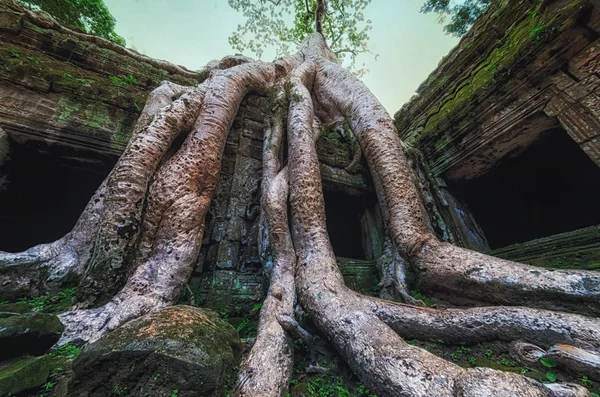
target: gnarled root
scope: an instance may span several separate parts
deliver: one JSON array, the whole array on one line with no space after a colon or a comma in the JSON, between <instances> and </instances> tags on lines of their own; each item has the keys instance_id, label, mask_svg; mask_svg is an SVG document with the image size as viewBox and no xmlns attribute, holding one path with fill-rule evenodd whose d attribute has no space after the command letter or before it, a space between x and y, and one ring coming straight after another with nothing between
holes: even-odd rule
<instances>
[{"instance_id":1,"label":"gnarled root","mask_svg":"<svg viewBox=\"0 0 600 397\"><path fill-rule=\"evenodd\" d=\"M293 369L293 346L280 320L282 318L292 318L296 299L294 278L295 254L289 230L287 212L288 186L288 167L281 169L280 152L283 139L283 121L281 116L275 116L271 127L266 130L264 138L262 192L261 207L269 233L273 266L271 273L269 291L261 310L256 341L241 367L235 392L237 396L266 396L278 397L286 394Z\"/></svg>"},{"instance_id":2,"label":"gnarled root","mask_svg":"<svg viewBox=\"0 0 600 397\"><path fill-rule=\"evenodd\" d=\"M549 270L503 260L440 242L432 233L412 171L392 120L384 109L366 87L347 71L332 62L323 60L318 63L315 93L320 103L333 103L337 110L347 115L353 130L357 136L374 178L377 193L392 238L401 255L423 271L418 276L422 288L470 297L483 301L513 305L528 305L542 308L584 312L588 314L600 315L600 274L596 272L568 270ZM352 97L346 94L353 91Z\"/></svg>"},{"instance_id":3,"label":"gnarled root","mask_svg":"<svg viewBox=\"0 0 600 397\"><path fill-rule=\"evenodd\" d=\"M280 76L281 70L276 64L257 62L250 64L242 64L229 69L217 72L206 83L206 95L195 94L194 100L202 111L192 130L179 150L159 168L149 189L148 201L143 220L143 230L132 274L121 291L104 306L84 311L74 311L63 314L60 319L66 324L61 344L75 337L91 341L97 339L105 332L121 325L126 321L174 303L184 288L200 249L204 226L204 218L210 204L220 172L222 155L227 135L241 101L249 90L263 91ZM175 124L166 123L166 127L179 130L182 126L174 119ZM150 150L151 142L146 142L139 150ZM188 107L192 98L185 98L184 109ZM126 206L136 205L127 200Z\"/></svg>"},{"instance_id":4,"label":"gnarled root","mask_svg":"<svg viewBox=\"0 0 600 397\"><path fill-rule=\"evenodd\" d=\"M433 355L417 347L408 345L372 312L365 309L363 298L345 287L326 232L322 189L312 127L306 120L311 120L313 112L311 97L307 87L313 80L315 64L306 66L304 71L294 83L295 94L299 99L290 105L289 128L290 199L292 207L292 219L294 243L298 257L297 280L299 299L321 331L326 335L352 368L370 388L382 396L396 396L401 395L474 396L489 395L508 396L519 395L542 396L557 395L553 390L538 382L519 375L481 368L466 370ZM317 67L327 66L327 80L334 77L336 65L329 67L326 61L321 61ZM576 393L584 393L580 387L572 386ZM322 78L318 69L315 84ZM393 211L394 205L388 201L388 208ZM382 124L388 120L377 120Z\"/></svg>"},{"instance_id":5,"label":"gnarled root","mask_svg":"<svg viewBox=\"0 0 600 397\"><path fill-rule=\"evenodd\" d=\"M584 374L590 378L596 380L600 380L600 355L594 352L565 344L557 344L545 350L533 344L517 341L511 345L511 353L515 359L525 365L542 367L541 360L548 359L551 363L576 375Z\"/></svg>"},{"instance_id":6,"label":"gnarled root","mask_svg":"<svg viewBox=\"0 0 600 397\"><path fill-rule=\"evenodd\" d=\"M548 309L577 312L600 317L600 273L592 271L574 270L554 270L525 265L493 257L434 240L428 240L413 258L417 266L423 270L419 281L423 290L432 290L442 292L444 296L451 299L452 295L456 294L491 303L513 305L523 305Z\"/></svg>"},{"instance_id":7,"label":"gnarled root","mask_svg":"<svg viewBox=\"0 0 600 397\"><path fill-rule=\"evenodd\" d=\"M60 239L51 243L38 245L20 253L10 253L0 252L0 299L12 300L23 296L41 294L61 288L65 285L77 283L89 264L98 259L98 252L95 248L103 226L105 230L114 229L109 215L107 220L105 215L107 207L106 197L113 192L108 186L120 183L117 176L121 174L128 175L122 170L128 168L136 148L130 143L119 161L113 170L97 190L82 213L72 231ZM165 82L151 93L134 129L131 141L138 145L148 137L143 136L149 131L148 135L152 136L152 132L159 128L159 121L153 119L165 114L174 117L167 107L188 88ZM137 158L138 162L147 160ZM164 145L170 145L169 140ZM157 153L158 158L162 153Z\"/></svg>"},{"instance_id":8,"label":"gnarled root","mask_svg":"<svg viewBox=\"0 0 600 397\"><path fill-rule=\"evenodd\" d=\"M406 305L378 299L363 297L364 307L370 309L376 316L404 338L425 340L442 339L451 344L467 343L472 344L496 340L509 342L517 340L524 340L547 348L558 343L565 343L600 352L600 319L585 317L581 315L521 307L480 307L465 309L436 309Z\"/></svg>"}]
</instances>

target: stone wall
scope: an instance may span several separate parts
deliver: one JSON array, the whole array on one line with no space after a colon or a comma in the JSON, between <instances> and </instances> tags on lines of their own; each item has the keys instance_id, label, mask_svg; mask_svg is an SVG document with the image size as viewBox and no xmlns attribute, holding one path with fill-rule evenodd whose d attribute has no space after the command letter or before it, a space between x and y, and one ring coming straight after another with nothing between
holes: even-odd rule
<instances>
[{"instance_id":1,"label":"stone wall","mask_svg":"<svg viewBox=\"0 0 600 397\"><path fill-rule=\"evenodd\" d=\"M540 139L549 130L563 130L596 165L600 166L600 81L598 77L600 57L600 8L597 2L584 0L568 1L529 1L496 0L488 10L420 87L417 94L394 117L401 138L422 151L432 178L437 178L439 205L459 244L481 251L489 251L485 236L467 205L453 197L449 185L469 181L494 172L504 160L516 157ZM595 226L586 231L563 234L493 251L495 255L518 261L547 266L595 268L600 262L600 243ZM586 250L586 255L577 256L580 250Z\"/></svg>"},{"instance_id":2,"label":"stone wall","mask_svg":"<svg viewBox=\"0 0 600 397\"><path fill-rule=\"evenodd\" d=\"M133 125L145 103L148 93L166 79L184 85L194 85L196 81L188 77L176 74L88 41L84 41L55 27L41 27L31 22L24 13L13 10L5 3L0 3L0 123L12 141L21 144L37 145L40 149L51 150L53 146L59 147L64 157L85 161L101 160L109 164L119 156L128 141Z\"/></svg>"},{"instance_id":3,"label":"stone wall","mask_svg":"<svg viewBox=\"0 0 600 397\"><path fill-rule=\"evenodd\" d=\"M74 168L95 172L84 193L83 186L61 186L63 197L54 201L72 207L68 217L57 208L39 207L38 213L56 213L64 224L59 228L37 237L35 244L58 237L68 231L76 219L95 187L110 170L126 146L134 124L149 92L166 79L185 86L197 83L186 74L173 73L172 68L160 68L160 61L141 62L122 51L116 51L79 38L56 27L36 25L23 13L0 4L0 153L0 164L6 157L7 162L0 170L0 207L8 202L12 208L0 212L0 221L13 231L10 245L16 249L26 249L17 241L40 223L54 223L60 220L20 215L14 207L19 195L33 193L14 191L24 184L13 179L22 177L13 170L26 166L16 152L48 157L63 170ZM266 286L258 245L258 228L263 136L265 124L265 98L251 95L244 99L227 138L221 174L207 218L202 248L189 286L197 302L220 311L248 311L248 307L262 301ZM372 197L373 191L363 166L351 174L343 169L351 163L355 143L345 131L327 131L319 141L318 148L325 189L359 197ZM373 260L340 259L340 264L351 286L367 290L377 284L378 279ZM376 226L360 220L363 233L372 238ZM77 203L71 201L74 189L81 193ZM37 192L33 195L44 201L44 191ZM11 225L24 226L19 235ZM31 214L35 202L26 202ZM8 181L4 195L1 187L4 180Z\"/></svg>"}]
</instances>

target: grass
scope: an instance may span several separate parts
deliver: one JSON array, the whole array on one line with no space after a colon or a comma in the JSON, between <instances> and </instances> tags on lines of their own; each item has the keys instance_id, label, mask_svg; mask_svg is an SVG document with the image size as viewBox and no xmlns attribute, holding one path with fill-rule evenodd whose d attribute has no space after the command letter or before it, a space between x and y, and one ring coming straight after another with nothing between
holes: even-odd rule
<instances>
[{"instance_id":1,"label":"grass","mask_svg":"<svg viewBox=\"0 0 600 397\"><path fill-rule=\"evenodd\" d=\"M63 289L55 294L57 295L45 295L34 297L20 298L17 302L28 304L33 311L48 313L58 313L66 311L71 305L76 292L76 287Z\"/></svg>"}]
</instances>

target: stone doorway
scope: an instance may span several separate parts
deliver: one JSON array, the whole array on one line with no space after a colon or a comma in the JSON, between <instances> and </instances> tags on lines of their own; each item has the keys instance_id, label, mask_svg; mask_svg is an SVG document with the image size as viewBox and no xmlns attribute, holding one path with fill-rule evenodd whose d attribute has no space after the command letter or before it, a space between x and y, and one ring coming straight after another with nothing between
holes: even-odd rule
<instances>
[{"instance_id":1,"label":"stone doorway","mask_svg":"<svg viewBox=\"0 0 600 397\"><path fill-rule=\"evenodd\" d=\"M85 162L75 160L78 154L63 147L51 147L39 141L31 141L26 144L16 142L8 136L9 149L7 159L0 168L0 178L3 182L0 188L0 251L19 252L38 244L51 242L63 236L71 230L88 201L110 171L116 159L95 159L84 154Z\"/></svg>"},{"instance_id":2,"label":"stone doorway","mask_svg":"<svg viewBox=\"0 0 600 397\"><path fill-rule=\"evenodd\" d=\"M600 224L600 208L597 204L600 196L600 169L581 149L562 128L558 127L543 131L529 146L500 159L484 174L471 179L449 181L448 187L452 194L466 204L487 238L490 248L494 249L595 225Z\"/></svg>"}]
</instances>

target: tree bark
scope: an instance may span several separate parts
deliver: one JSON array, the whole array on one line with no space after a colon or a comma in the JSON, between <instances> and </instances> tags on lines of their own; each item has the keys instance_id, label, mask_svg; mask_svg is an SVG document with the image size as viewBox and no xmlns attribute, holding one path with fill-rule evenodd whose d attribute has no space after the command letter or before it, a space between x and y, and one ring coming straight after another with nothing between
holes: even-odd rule
<instances>
[{"instance_id":1,"label":"tree bark","mask_svg":"<svg viewBox=\"0 0 600 397\"><path fill-rule=\"evenodd\" d=\"M261 310L256 341L241 367L236 392L236 396L250 396L279 397L287 393L293 368L293 347L290 339L279 321L282 316L293 317L296 298L294 278L295 260L296 256L289 231L287 215L288 187L288 168L281 169L280 152L284 137L283 118L279 115L274 117L273 125L265 131L263 157L263 170L261 208L265 215L273 261L268 294Z\"/></svg>"},{"instance_id":2,"label":"tree bark","mask_svg":"<svg viewBox=\"0 0 600 397\"><path fill-rule=\"evenodd\" d=\"M600 320L577 315L522 307L486 307L440 310L395 303L363 296L345 287L326 229L323 190L315 144L322 126L347 118L371 172L388 233L388 272L398 295L408 302L406 274L415 268L422 288L453 294L462 294L484 301L599 313L600 277L595 272L545 270L494 258L440 242L434 235L423 205L419 187L391 118L365 86L338 64L319 33L307 38L298 53L269 64L236 56L212 65L202 86L183 88L166 83L154 92L120 161L92 199L72 232L57 242L36 247L20 254L0 254L0 277L5 295L43 290L72 278L82 277L80 308L59 315L66 327L60 343L78 339L88 342L132 319L176 302L190 275L200 249L206 215L219 176L226 137L243 97L250 92L266 93L270 87L289 87L287 124L288 166L279 157L284 138L283 124L279 116L265 135L261 203L273 260L269 292L261 311L257 339L240 372L236 395L280 396L286 394L293 363L293 351L287 332L300 331L292 315L296 295L311 319L368 387L381 396L549 396L588 395L577 385L545 385L520 375L482 368L465 369L405 342L403 338L441 338L454 343L524 340L549 349L565 343L578 351L563 360L581 364L600 350ZM174 151L172 143L179 134L188 134L181 148ZM83 307L112 295L105 305L89 309ZM288 221L288 190L292 217Z\"/></svg>"}]
</instances>

